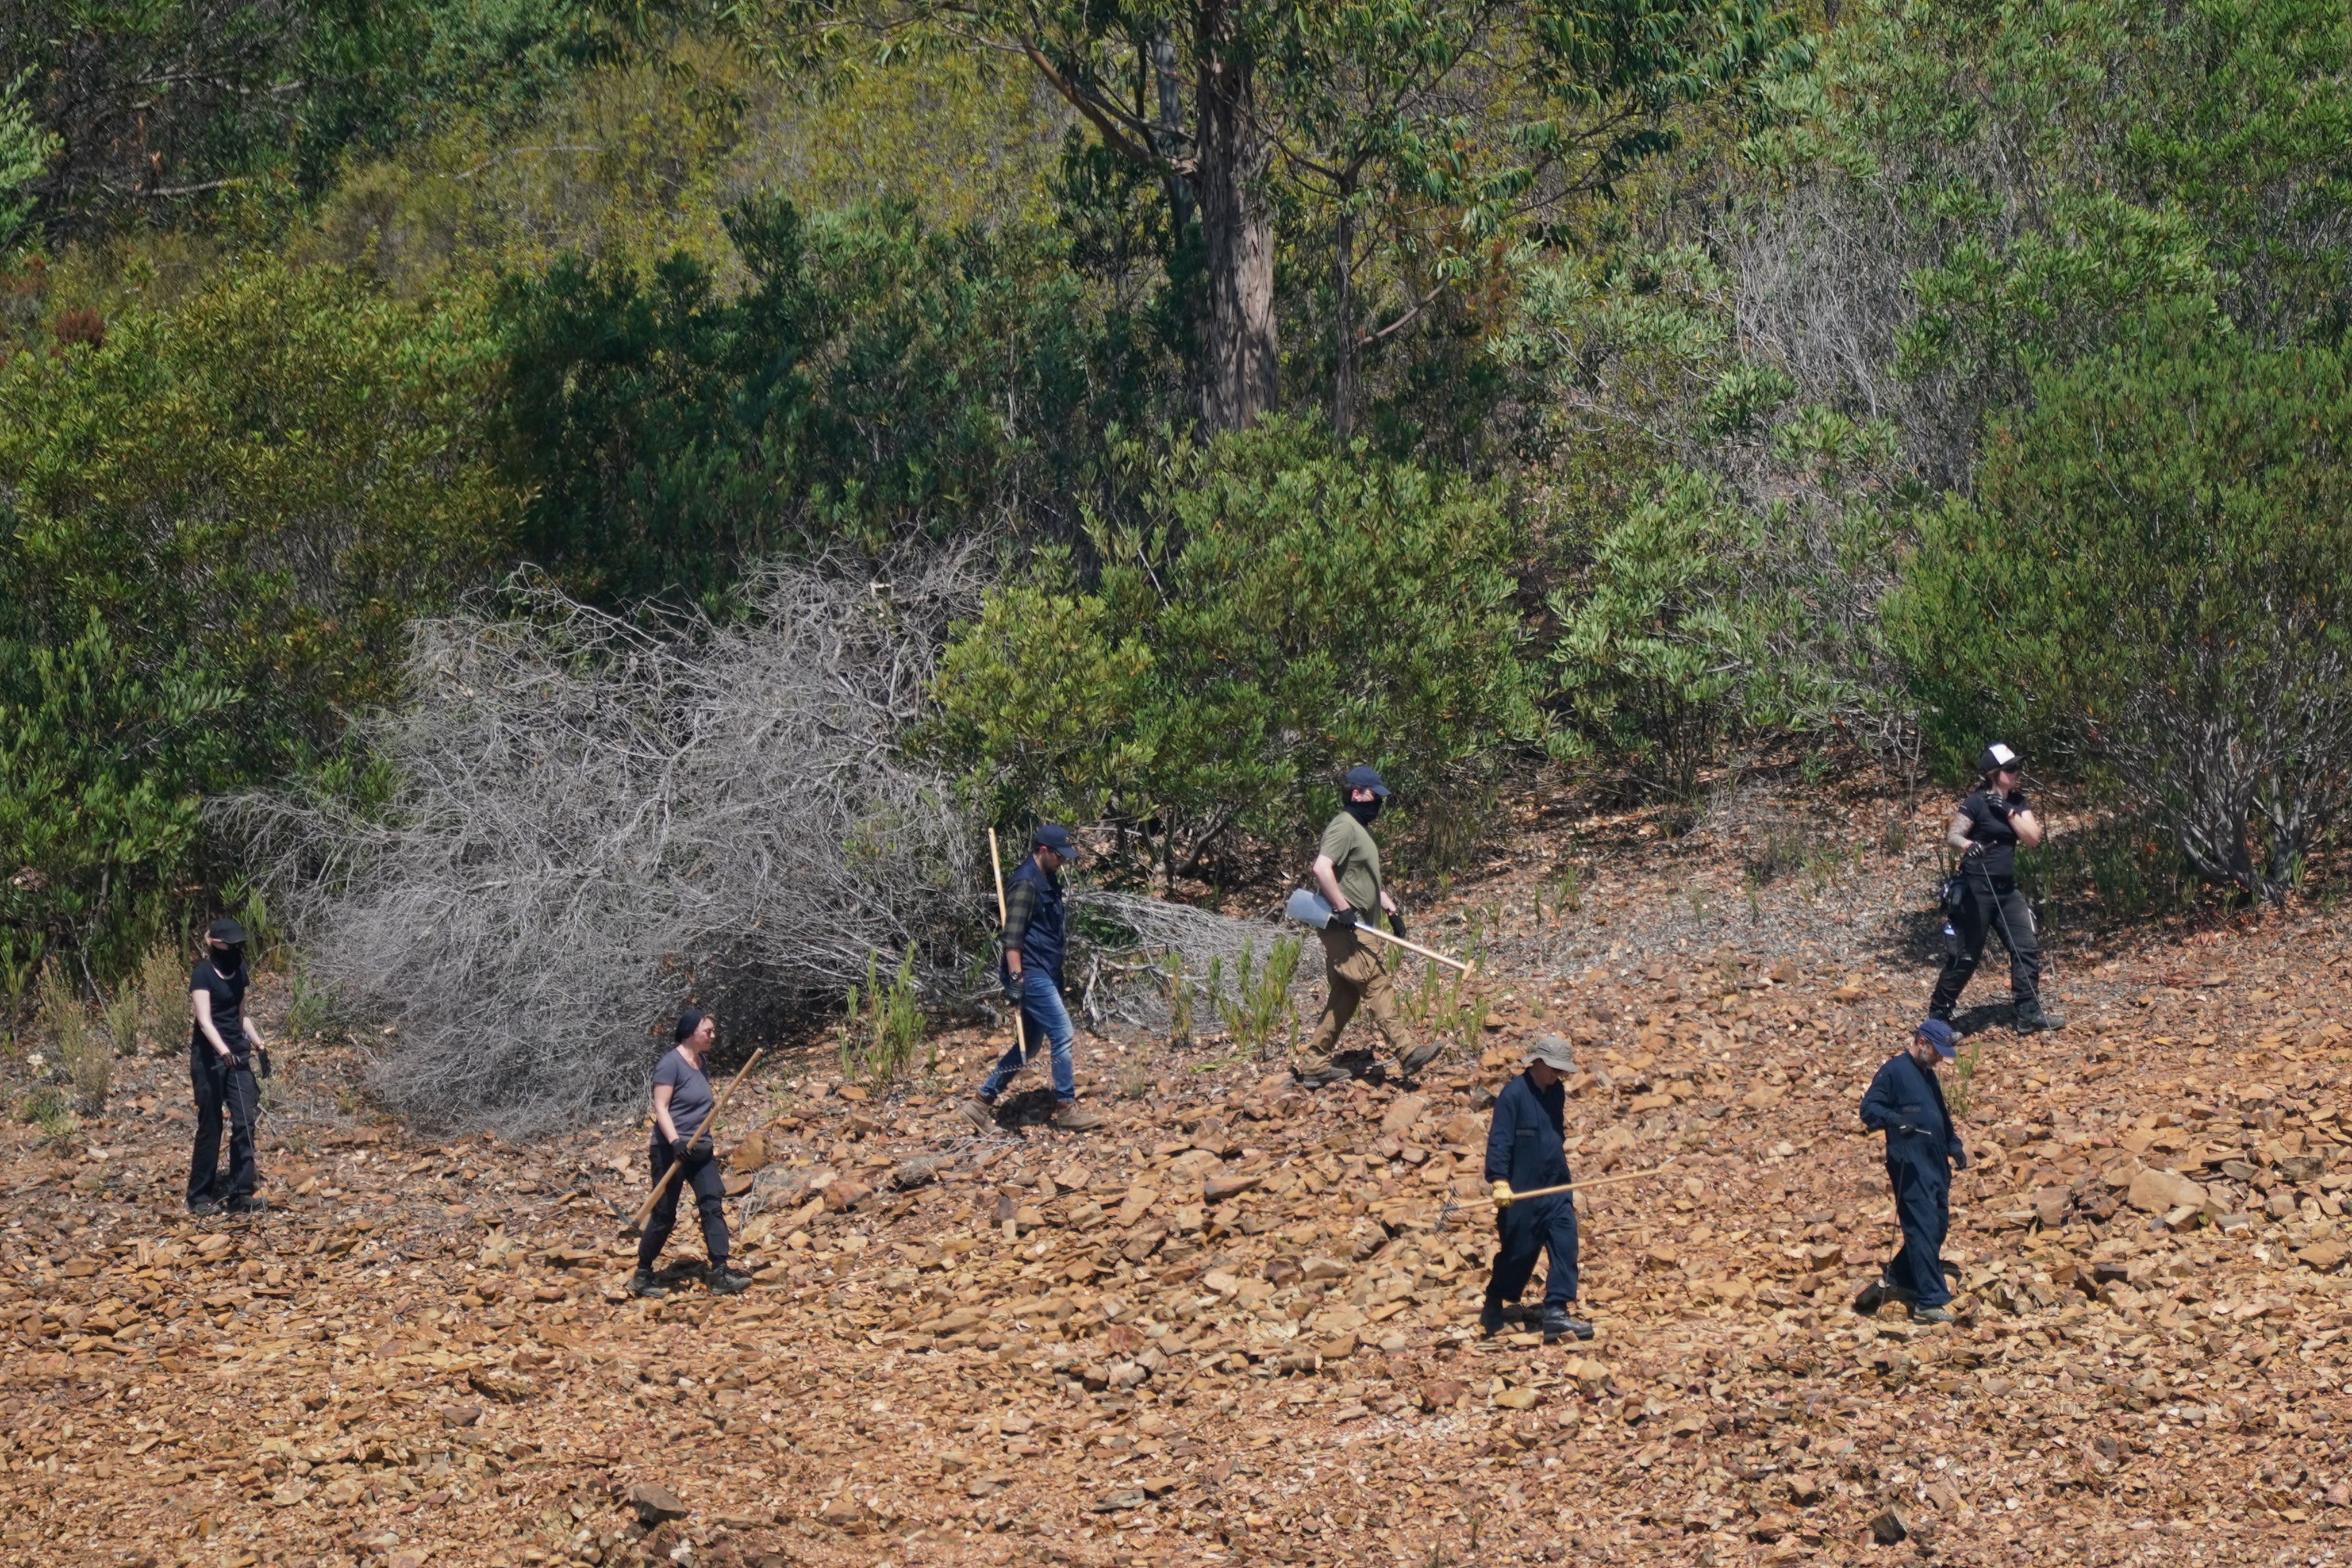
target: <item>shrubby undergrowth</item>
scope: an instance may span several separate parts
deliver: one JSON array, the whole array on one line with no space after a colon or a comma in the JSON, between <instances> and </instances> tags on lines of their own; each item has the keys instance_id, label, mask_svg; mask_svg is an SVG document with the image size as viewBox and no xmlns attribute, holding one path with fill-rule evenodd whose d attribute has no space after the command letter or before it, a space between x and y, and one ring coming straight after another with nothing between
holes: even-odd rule
<instances>
[{"instance_id":1,"label":"shrubby undergrowth","mask_svg":"<svg viewBox=\"0 0 2352 1568\"><path fill-rule=\"evenodd\" d=\"M248 837L271 900L306 934L308 973L399 1027L378 1051L373 1081L391 1102L428 1122L519 1132L613 1110L636 1100L680 1006L713 1006L727 1027L754 1037L837 998L883 954L935 1006L960 975L960 927L979 914L972 821L940 773L902 757L897 742L918 716L947 621L978 592L969 556L951 555L892 576L800 566L762 573L746 586L744 615L721 626L688 613L652 627L582 605L542 583L521 584L510 604L420 624L406 666L412 702L363 721L363 740L399 780L385 802L361 809L340 798L256 793L226 803L223 816Z\"/></svg>"}]
</instances>

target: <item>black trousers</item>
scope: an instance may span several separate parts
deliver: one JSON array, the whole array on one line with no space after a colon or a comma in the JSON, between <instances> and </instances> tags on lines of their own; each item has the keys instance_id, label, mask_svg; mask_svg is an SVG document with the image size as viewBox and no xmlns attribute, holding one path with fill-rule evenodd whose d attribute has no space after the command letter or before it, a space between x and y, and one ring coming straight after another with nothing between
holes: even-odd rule
<instances>
[{"instance_id":1,"label":"black trousers","mask_svg":"<svg viewBox=\"0 0 2352 1568\"><path fill-rule=\"evenodd\" d=\"M1962 991L1976 971L1989 936L2000 933L2010 956L2011 995L2017 1005L2038 1004L2042 963L2032 915L2013 878L1990 878L1963 868L1961 905L1948 913L1958 939L1954 950L1948 952L1944 966L1929 1002L1929 1016L1948 1019Z\"/></svg>"},{"instance_id":2,"label":"black trousers","mask_svg":"<svg viewBox=\"0 0 2352 1568\"><path fill-rule=\"evenodd\" d=\"M645 1226L638 1253L638 1266L648 1270L654 1266L675 1226L681 1191L690 1185L694 1191L709 1265L714 1271L723 1266L729 1254L730 1240L723 1206L725 1197L721 1167L709 1141L694 1144L679 1179L671 1184L655 1206ZM658 1185L674 1163L671 1146L656 1133L649 1150L651 1181Z\"/></svg>"},{"instance_id":3,"label":"black trousers","mask_svg":"<svg viewBox=\"0 0 2352 1568\"><path fill-rule=\"evenodd\" d=\"M256 1137L259 1094L249 1054L225 1061L207 1045L191 1050L191 1078L196 1121L186 1199L191 1205L251 1196L257 1184ZM227 1119L229 1163L225 1184L218 1168L225 1110Z\"/></svg>"},{"instance_id":4,"label":"black trousers","mask_svg":"<svg viewBox=\"0 0 2352 1568\"><path fill-rule=\"evenodd\" d=\"M1538 1258L1549 1251L1545 1300L1547 1306L1572 1302L1578 1294L1579 1239L1572 1194L1564 1194L1509 1205L1496 1215L1499 1245L1486 1292L1488 1299L1503 1305L1517 1300L1527 1288Z\"/></svg>"}]
</instances>

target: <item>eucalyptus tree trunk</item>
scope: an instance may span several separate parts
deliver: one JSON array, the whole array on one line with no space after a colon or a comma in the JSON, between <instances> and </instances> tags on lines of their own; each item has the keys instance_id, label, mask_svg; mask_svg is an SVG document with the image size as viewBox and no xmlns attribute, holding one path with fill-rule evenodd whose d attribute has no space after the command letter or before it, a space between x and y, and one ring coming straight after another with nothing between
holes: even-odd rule
<instances>
[{"instance_id":1,"label":"eucalyptus tree trunk","mask_svg":"<svg viewBox=\"0 0 2352 1568\"><path fill-rule=\"evenodd\" d=\"M1203 416L1213 431L1244 428L1273 407L1278 395L1278 337L1274 301L1275 233L1265 186L1272 148L1255 120L1254 73L1230 2L1204 5L1197 14L1196 63L1199 73L1195 188L1202 224L1208 311L1204 360Z\"/></svg>"}]
</instances>

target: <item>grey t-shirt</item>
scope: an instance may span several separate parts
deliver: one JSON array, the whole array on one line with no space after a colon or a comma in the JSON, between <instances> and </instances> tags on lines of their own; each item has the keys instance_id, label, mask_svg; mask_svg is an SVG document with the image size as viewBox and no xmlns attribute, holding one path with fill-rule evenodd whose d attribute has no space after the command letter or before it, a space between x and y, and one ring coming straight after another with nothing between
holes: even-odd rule
<instances>
[{"instance_id":1,"label":"grey t-shirt","mask_svg":"<svg viewBox=\"0 0 2352 1568\"><path fill-rule=\"evenodd\" d=\"M713 1093L708 1079L700 1069L691 1064L683 1049L674 1049L661 1059L653 1072L652 1084L656 1089L667 1084L673 1091L669 1105L670 1117L680 1136L691 1138L702 1126L713 1106Z\"/></svg>"}]
</instances>

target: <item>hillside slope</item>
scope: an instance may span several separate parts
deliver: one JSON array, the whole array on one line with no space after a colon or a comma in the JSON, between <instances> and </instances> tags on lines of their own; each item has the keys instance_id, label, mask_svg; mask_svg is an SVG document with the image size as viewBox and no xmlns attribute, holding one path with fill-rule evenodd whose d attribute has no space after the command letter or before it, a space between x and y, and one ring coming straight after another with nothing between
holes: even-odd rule
<instances>
[{"instance_id":1,"label":"hillside slope","mask_svg":"<svg viewBox=\"0 0 2352 1568\"><path fill-rule=\"evenodd\" d=\"M1754 885L1733 820L1670 845L1558 817L1532 826L1423 929L1458 942L1479 919L1494 981L1483 1053L1454 1047L1413 1086L1368 1079L1308 1094L1267 1063L1081 1037L1104 1131L1054 1132L1033 1092L989 1138L954 1132L941 1096L865 1100L814 1057L777 1066L756 1084L756 1147L737 1148L738 1222L761 1285L740 1298L629 1301L614 1212L641 1195L643 1130L631 1125L521 1146L428 1141L364 1121L348 1052L289 1050L263 1137L268 1216L196 1224L179 1212L187 1115L177 1058L127 1063L115 1109L62 1148L18 1132L4 1171L16 1199L0 1237L7 1559L142 1563L1082 1563L1895 1561L1917 1550L1955 1563L2317 1562L2352 1514L2343 1343L2352 1321L2337 1199L2352 1176L2340 1077L2346 946L2333 922L2308 913L2061 953L2064 1033L2017 1037L1986 1007L1949 1257L1963 1271L1962 1322L1945 1329L1855 1318L1845 1304L1895 1244L1877 1143L1854 1121L1860 1090L1921 1009L1932 972L1915 955L1927 850ZM1588 1346L1479 1339L1474 1319L1492 1231L1478 1177L1486 1101L1539 1029L1572 1033L1585 1062L1569 1105L1579 1175L1669 1168L1583 1204ZM1571 845L1584 866L1578 909L1533 913ZM950 1037L965 1075L994 1042Z\"/></svg>"}]
</instances>

